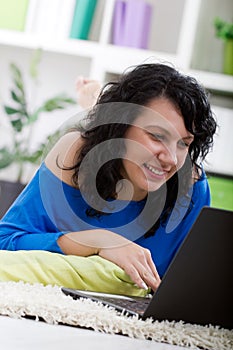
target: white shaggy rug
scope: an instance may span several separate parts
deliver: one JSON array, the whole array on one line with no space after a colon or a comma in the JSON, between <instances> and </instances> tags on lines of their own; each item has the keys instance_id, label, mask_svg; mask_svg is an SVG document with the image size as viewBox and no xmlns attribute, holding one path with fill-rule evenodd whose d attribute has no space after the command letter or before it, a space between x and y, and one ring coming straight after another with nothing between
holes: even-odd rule
<instances>
[{"instance_id":1,"label":"white shaggy rug","mask_svg":"<svg viewBox=\"0 0 233 350\"><path fill-rule=\"evenodd\" d=\"M63 324L88 328L104 333L117 334L123 334L133 338L148 339L152 341L165 342L170 344L198 349L198 348L212 350L233 350L233 331L211 326L204 326L185 324L182 322L160 322L149 319L143 321L135 317L129 317L125 316L111 308L87 299L75 300L63 294L58 286L44 286L40 284L29 284L21 282L0 282L0 314L16 318L28 316L33 317L37 320L41 319L50 324Z\"/></svg>"}]
</instances>

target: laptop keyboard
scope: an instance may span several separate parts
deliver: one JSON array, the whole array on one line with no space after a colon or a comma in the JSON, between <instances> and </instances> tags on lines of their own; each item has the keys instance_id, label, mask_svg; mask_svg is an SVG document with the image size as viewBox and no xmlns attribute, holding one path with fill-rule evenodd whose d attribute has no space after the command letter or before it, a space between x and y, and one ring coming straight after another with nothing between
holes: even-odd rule
<instances>
[{"instance_id":1,"label":"laptop keyboard","mask_svg":"<svg viewBox=\"0 0 233 350\"><path fill-rule=\"evenodd\" d=\"M106 297L102 297L100 298L96 298L104 304L111 305L115 307L120 310L130 311L136 314L142 315L146 309L151 299L150 298L126 299Z\"/></svg>"},{"instance_id":2,"label":"laptop keyboard","mask_svg":"<svg viewBox=\"0 0 233 350\"><path fill-rule=\"evenodd\" d=\"M123 311L132 315L143 315L143 314L151 300L152 296L153 295L149 294L145 297L127 296L112 294L93 292L77 290L62 287L61 290L67 295L71 295L74 299L83 298L88 298L92 300L97 302L101 302L102 304L114 307L117 311Z\"/></svg>"}]
</instances>

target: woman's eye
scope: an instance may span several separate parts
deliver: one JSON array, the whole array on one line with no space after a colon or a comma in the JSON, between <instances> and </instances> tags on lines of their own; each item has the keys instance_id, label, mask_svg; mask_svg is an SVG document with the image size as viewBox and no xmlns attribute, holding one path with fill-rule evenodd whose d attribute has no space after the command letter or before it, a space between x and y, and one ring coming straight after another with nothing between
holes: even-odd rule
<instances>
[{"instance_id":1,"label":"woman's eye","mask_svg":"<svg viewBox=\"0 0 233 350\"><path fill-rule=\"evenodd\" d=\"M189 143L184 141L185 140L180 140L178 144L179 144L180 147L184 148L188 148L189 147Z\"/></svg>"},{"instance_id":2,"label":"woman's eye","mask_svg":"<svg viewBox=\"0 0 233 350\"><path fill-rule=\"evenodd\" d=\"M163 141L165 139L163 135L155 133L150 133L150 136L154 139L158 141Z\"/></svg>"}]
</instances>

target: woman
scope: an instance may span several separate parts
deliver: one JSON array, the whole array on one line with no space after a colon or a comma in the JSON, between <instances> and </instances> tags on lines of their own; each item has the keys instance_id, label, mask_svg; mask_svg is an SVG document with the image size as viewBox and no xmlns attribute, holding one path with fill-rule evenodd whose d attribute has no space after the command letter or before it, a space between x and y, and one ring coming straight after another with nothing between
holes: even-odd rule
<instances>
[{"instance_id":1,"label":"woman","mask_svg":"<svg viewBox=\"0 0 233 350\"><path fill-rule=\"evenodd\" d=\"M95 106L89 111L86 121L61 138L47 156L35 176L7 213L0 223L0 248L10 250L30 250L37 249L80 256L98 255L120 266L141 289L149 287L156 290L170 262L203 206L210 204L210 195L206 176L199 162L205 158L212 144L216 126L207 97L203 89L193 78L185 76L169 66L161 64L143 64L122 75L118 82L107 84L101 93Z\"/></svg>"}]
</instances>

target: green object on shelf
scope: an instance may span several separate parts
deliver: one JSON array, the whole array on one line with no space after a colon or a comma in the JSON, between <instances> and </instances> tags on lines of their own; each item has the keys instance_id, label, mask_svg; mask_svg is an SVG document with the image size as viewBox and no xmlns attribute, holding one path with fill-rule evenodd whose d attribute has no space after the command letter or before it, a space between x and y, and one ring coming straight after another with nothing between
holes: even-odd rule
<instances>
[{"instance_id":1,"label":"green object on shelf","mask_svg":"<svg viewBox=\"0 0 233 350\"><path fill-rule=\"evenodd\" d=\"M224 62L223 71L226 75L227 74L233 75L233 39L229 39L225 41L224 46Z\"/></svg>"},{"instance_id":2,"label":"green object on shelf","mask_svg":"<svg viewBox=\"0 0 233 350\"><path fill-rule=\"evenodd\" d=\"M211 206L213 207L225 209L233 211L233 179L209 175L208 180L210 187L212 200L211 201Z\"/></svg>"},{"instance_id":3,"label":"green object on shelf","mask_svg":"<svg viewBox=\"0 0 233 350\"><path fill-rule=\"evenodd\" d=\"M15 30L19 31L23 31L24 29L27 12L29 0L0 0L0 28L3 29Z\"/></svg>"},{"instance_id":4,"label":"green object on shelf","mask_svg":"<svg viewBox=\"0 0 233 350\"><path fill-rule=\"evenodd\" d=\"M97 1L98 0L76 0L76 2L73 19L70 34L70 38L87 40L92 22L92 21L94 14Z\"/></svg>"},{"instance_id":5,"label":"green object on shelf","mask_svg":"<svg viewBox=\"0 0 233 350\"><path fill-rule=\"evenodd\" d=\"M233 22L228 22L218 17L217 16L214 20L215 32L216 36L224 41L224 47L223 66L223 73L231 75L233 75Z\"/></svg>"}]
</instances>

